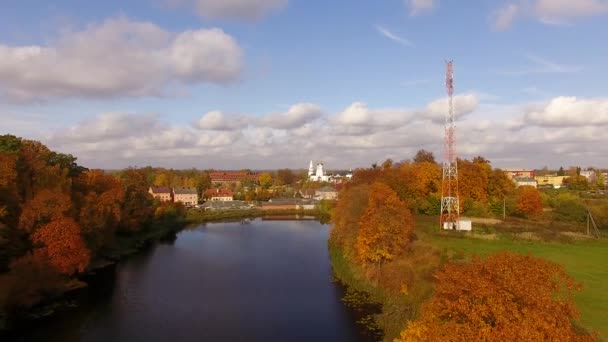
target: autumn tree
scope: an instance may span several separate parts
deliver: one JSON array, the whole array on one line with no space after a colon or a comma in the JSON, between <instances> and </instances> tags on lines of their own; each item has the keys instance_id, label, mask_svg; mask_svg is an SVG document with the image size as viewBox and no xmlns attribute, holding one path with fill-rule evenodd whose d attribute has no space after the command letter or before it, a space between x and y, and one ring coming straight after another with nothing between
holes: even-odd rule
<instances>
[{"instance_id":1,"label":"autumn tree","mask_svg":"<svg viewBox=\"0 0 608 342\"><path fill-rule=\"evenodd\" d=\"M262 173L258 176L258 182L259 182L261 187L265 189L267 189L272 185L273 181L272 176L270 173L266 172Z\"/></svg>"},{"instance_id":2,"label":"autumn tree","mask_svg":"<svg viewBox=\"0 0 608 342\"><path fill-rule=\"evenodd\" d=\"M400 200L395 192L387 185L380 183L374 183L371 187L367 206L363 215L360 221L360 227L356 242L356 251L358 259L364 263L371 263L378 264L391 260L404 251L405 248L410 241L413 230L413 219L407 206Z\"/></svg>"},{"instance_id":3,"label":"autumn tree","mask_svg":"<svg viewBox=\"0 0 608 342\"><path fill-rule=\"evenodd\" d=\"M432 152L422 149L420 151L419 149L413 159L414 163L419 163L426 162L435 164L436 163L434 155Z\"/></svg>"},{"instance_id":4,"label":"autumn tree","mask_svg":"<svg viewBox=\"0 0 608 342\"><path fill-rule=\"evenodd\" d=\"M558 265L537 257L527 256L505 251L488 256L485 261L475 256L471 262L458 264L448 264L435 275L435 295L429 302L423 305L420 318L408 325L396 342L401 341L593 341L595 337L587 335L578 335L571 323L579 317L574 301L574 292L581 287Z\"/></svg>"},{"instance_id":5,"label":"autumn tree","mask_svg":"<svg viewBox=\"0 0 608 342\"><path fill-rule=\"evenodd\" d=\"M370 185L364 184L355 185L349 186L340 191L339 198L333 211L331 219L334 227L330 230L330 243L334 244L341 248L348 257L355 257L354 249L355 243L359 230L360 221L365 211L369 201Z\"/></svg>"},{"instance_id":6,"label":"autumn tree","mask_svg":"<svg viewBox=\"0 0 608 342\"><path fill-rule=\"evenodd\" d=\"M296 177L292 170L288 169L280 169L277 171L277 175L276 179L279 184L277 185L288 185L293 184L296 178Z\"/></svg>"},{"instance_id":7,"label":"autumn tree","mask_svg":"<svg viewBox=\"0 0 608 342\"><path fill-rule=\"evenodd\" d=\"M539 191L535 188L531 186L522 186L517 189L516 204L518 211L524 215L530 217L536 217L542 215L543 211L543 205L541 196Z\"/></svg>"},{"instance_id":8,"label":"autumn tree","mask_svg":"<svg viewBox=\"0 0 608 342\"><path fill-rule=\"evenodd\" d=\"M53 221L43 226L31 236L34 243L41 244L43 249L48 255L50 264L63 274L70 275L76 272L83 272L88 265L90 258L90 253L80 235L80 228L76 222L70 218L64 217Z\"/></svg>"}]
</instances>

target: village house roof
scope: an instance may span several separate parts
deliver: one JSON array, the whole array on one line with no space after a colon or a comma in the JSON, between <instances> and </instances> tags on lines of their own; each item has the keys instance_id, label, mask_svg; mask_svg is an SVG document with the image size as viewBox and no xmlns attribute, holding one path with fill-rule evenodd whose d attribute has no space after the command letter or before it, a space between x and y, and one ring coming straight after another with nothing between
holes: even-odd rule
<instances>
[{"instance_id":1,"label":"village house roof","mask_svg":"<svg viewBox=\"0 0 608 342\"><path fill-rule=\"evenodd\" d=\"M233 191L229 189L223 189L218 188L214 189L209 189L205 191L205 196L206 198L217 197L233 197Z\"/></svg>"},{"instance_id":2,"label":"village house roof","mask_svg":"<svg viewBox=\"0 0 608 342\"><path fill-rule=\"evenodd\" d=\"M266 202L260 202L261 207L268 206L274 206L291 205L314 204L318 203L314 200L310 199L287 198L286 198L273 198Z\"/></svg>"},{"instance_id":3,"label":"village house roof","mask_svg":"<svg viewBox=\"0 0 608 342\"><path fill-rule=\"evenodd\" d=\"M167 193L171 193L171 189L169 187L165 186L151 186L150 189L154 194Z\"/></svg>"},{"instance_id":4,"label":"village house roof","mask_svg":"<svg viewBox=\"0 0 608 342\"><path fill-rule=\"evenodd\" d=\"M338 191L334 188L329 186L326 186L316 190L316 192L336 192Z\"/></svg>"},{"instance_id":5,"label":"village house roof","mask_svg":"<svg viewBox=\"0 0 608 342\"><path fill-rule=\"evenodd\" d=\"M183 188L177 187L173 189L174 194L197 194L198 192L196 188Z\"/></svg>"},{"instance_id":6,"label":"village house roof","mask_svg":"<svg viewBox=\"0 0 608 342\"><path fill-rule=\"evenodd\" d=\"M210 172L209 175L212 182L233 182L245 180L249 180L256 181L259 175L257 173L239 172L233 172L229 171L223 172Z\"/></svg>"}]
</instances>

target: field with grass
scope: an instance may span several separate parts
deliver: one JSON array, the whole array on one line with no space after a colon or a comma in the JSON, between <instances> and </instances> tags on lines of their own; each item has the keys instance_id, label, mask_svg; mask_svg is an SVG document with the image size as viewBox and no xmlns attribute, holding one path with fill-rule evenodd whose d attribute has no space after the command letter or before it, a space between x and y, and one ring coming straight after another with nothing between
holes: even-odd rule
<instances>
[{"instance_id":1,"label":"field with grass","mask_svg":"<svg viewBox=\"0 0 608 342\"><path fill-rule=\"evenodd\" d=\"M438 232L437 221L433 218L418 217L417 224L421 229L420 238L449 253L463 253L468 256L475 254L480 255L485 255L503 250L507 250L542 257L562 265L573 278L583 284L583 290L577 294L576 301L581 314L580 324L585 328L599 332L601 340L608 340L608 238L584 240L580 241L562 242L526 241L518 238L513 233L501 233L499 228L490 234L479 234L474 238L460 232ZM491 238L483 238L485 235Z\"/></svg>"}]
</instances>

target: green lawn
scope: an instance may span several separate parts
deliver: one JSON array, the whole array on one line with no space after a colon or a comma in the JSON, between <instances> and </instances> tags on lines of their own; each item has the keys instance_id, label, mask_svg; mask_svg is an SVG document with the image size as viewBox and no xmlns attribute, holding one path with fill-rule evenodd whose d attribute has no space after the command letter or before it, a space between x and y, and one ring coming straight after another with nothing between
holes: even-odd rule
<instances>
[{"instance_id":1,"label":"green lawn","mask_svg":"<svg viewBox=\"0 0 608 342\"><path fill-rule=\"evenodd\" d=\"M569 243L551 243L515 241L503 236L498 240L486 240L425 234L425 240L430 240L439 247L471 254L484 255L502 250L506 250L539 256L560 264L564 266L569 274L578 281L583 283L584 288L575 298L581 313L581 323L584 327L597 331L602 339L608 341L608 239Z\"/></svg>"}]
</instances>

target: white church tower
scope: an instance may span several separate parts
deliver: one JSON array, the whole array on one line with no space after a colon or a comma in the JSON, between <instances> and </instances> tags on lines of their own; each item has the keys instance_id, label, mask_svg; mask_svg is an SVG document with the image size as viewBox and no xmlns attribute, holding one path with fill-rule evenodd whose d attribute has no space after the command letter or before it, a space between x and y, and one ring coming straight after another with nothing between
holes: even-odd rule
<instances>
[{"instance_id":1,"label":"white church tower","mask_svg":"<svg viewBox=\"0 0 608 342\"><path fill-rule=\"evenodd\" d=\"M308 172L309 178L314 175L314 165L312 160L311 160L309 166L309 168Z\"/></svg>"}]
</instances>

